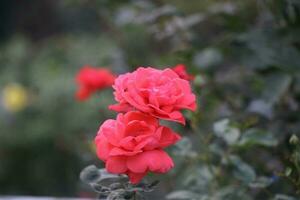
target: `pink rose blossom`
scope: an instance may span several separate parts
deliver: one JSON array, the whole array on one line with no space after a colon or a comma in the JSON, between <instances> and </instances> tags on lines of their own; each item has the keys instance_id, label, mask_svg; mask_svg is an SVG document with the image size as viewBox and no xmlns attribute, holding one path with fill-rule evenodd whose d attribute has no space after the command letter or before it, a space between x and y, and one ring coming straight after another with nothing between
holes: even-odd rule
<instances>
[{"instance_id":1,"label":"pink rose blossom","mask_svg":"<svg viewBox=\"0 0 300 200\"><path fill-rule=\"evenodd\" d=\"M168 68L163 70L156 69L149 67L148 68L140 67L134 72L121 75L117 77L113 86L115 98L118 104L109 106L110 109L120 112L126 112L132 110L138 110L156 117L162 119L179 122L185 125L185 120L181 112L184 109L195 111L196 107L196 99L195 94L192 93L191 87L188 81L180 78L173 70Z\"/></svg>"},{"instance_id":2,"label":"pink rose blossom","mask_svg":"<svg viewBox=\"0 0 300 200\"><path fill-rule=\"evenodd\" d=\"M167 127L159 125L158 119L154 117L138 111L131 111L125 114L118 114L116 121L111 119L105 121L101 126L95 139L98 157L106 163L106 168L108 172L118 174L124 173L128 175L132 183L137 184L148 172L161 173L165 173L171 169L174 165L172 160L169 156L163 149L177 142L180 138L180 136Z\"/></svg>"}]
</instances>

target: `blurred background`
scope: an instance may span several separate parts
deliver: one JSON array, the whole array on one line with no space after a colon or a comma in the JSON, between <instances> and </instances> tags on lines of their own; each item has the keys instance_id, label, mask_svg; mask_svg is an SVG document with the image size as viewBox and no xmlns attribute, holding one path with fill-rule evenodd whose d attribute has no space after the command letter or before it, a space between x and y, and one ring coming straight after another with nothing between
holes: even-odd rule
<instances>
[{"instance_id":1,"label":"blurred background","mask_svg":"<svg viewBox=\"0 0 300 200\"><path fill-rule=\"evenodd\" d=\"M85 102L78 102L74 97L76 86L74 79L76 73L83 65L104 66L118 74L134 70L137 66L152 66L163 68L181 63L186 64L188 72L196 76L193 85L198 97L200 107L196 114L186 113L190 120L186 127L172 124L175 129L185 136L184 140L170 151L175 159L176 167L170 174L159 177L162 181L157 193L161 199L171 191L181 190L175 196L184 196L191 200L193 195L210 198L212 194L218 194L220 199L270 199L274 197L296 198L300 183L297 155L293 157L295 148L290 144L289 137L300 134L300 0L245 0L241 1L229 0L171 0L130 0L35 0L25 1L12 0L0 2L0 195L90 196L90 189L77 178L81 169L90 164L103 165L95 156L93 140L99 126L105 119L114 117L115 113L108 111L107 106L113 103L112 89L101 91Z\"/></svg>"}]
</instances>

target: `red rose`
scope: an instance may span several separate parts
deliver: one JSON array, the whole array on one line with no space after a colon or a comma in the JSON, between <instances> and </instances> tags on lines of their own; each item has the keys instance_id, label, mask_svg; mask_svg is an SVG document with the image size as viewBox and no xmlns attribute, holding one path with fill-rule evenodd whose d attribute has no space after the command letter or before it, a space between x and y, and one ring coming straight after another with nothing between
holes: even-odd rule
<instances>
[{"instance_id":1,"label":"red rose","mask_svg":"<svg viewBox=\"0 0 300 200\"><path fill-rule=\"evenodd\" d=\"M148 67L148 68L141 67L131 73L127 73L116 78L114 85L113 84L115 98L118 104L109 106L110 109L120 112L126 112L130 110L138 110L156 117L159 118L179 122L185 125L185 120L181 112L182 109L196 110L196 97L192 92L188 81L182 79L171 69L160 70Z\"/></svg>"},{"instance_id":2,"label":"red rose","mask_svg":"<svg viewBox=\"0 0 300 200\"><path fill-rule=\"evenodd\" d=\"M172 70L176 73L177 73L180 78L190 81L190 80L194 80L194 76L193 75L189 75L186 70L186 66L183 64L179 64L172 68Z\"/></svg>"},{"instance_id":3,"label":"red rose","mask_svg":"<svg viewBox=\"0 0 300 200\"><path fill-rule=\"evenodd\" d=\"M94 68L90 66L86 65L79 71L76 77L76 81L79 86L79 88L76 93L76 96L78 100L86 100L90 95L98 90L102 90L103 88L111 86L113 84L115 77L108 69L102 68Z\"/></svg>"},{"instance_id":4,"label":"red rose","mask_svg":"<svg viewBox=\"0 0 300 200\"><path fill-rule=\"evenodd\" d=\"M125 114L118 114L117 119L115 120L106 120L101 126L95 139L98 157L106 163L107 172L119 174L124 173L128 175L132 183L137 183L145 176L147 172L165 173L171 169L174 165L172 160L166 152L162 150L164 148L177 142L180 138L180 136L167 127L159 125L158 119L149 115L136 111L131 111Z\"/></svg>"}]
</instances>

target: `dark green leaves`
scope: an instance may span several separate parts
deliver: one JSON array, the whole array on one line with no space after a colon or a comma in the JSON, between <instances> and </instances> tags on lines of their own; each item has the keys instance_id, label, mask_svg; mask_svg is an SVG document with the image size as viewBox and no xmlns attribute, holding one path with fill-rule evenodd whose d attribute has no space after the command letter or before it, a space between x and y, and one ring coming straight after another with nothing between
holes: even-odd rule
<instances>
[{"instance_id":1,"label":"dark green leaves","mask_svg":"<svg viewBox=\"0 0 300 200\"><path fill-rule=\"evenodd\" d=\"M238 143L237 142L237 146L247 146L258 145L270 147L275 146L279 143L278 142L276 138L270 132L258 129L253 129L255 128L247 130L243 133Z\"/></svg>"},{"instance_id":2,"label":"dark green leaves","mask_svg":"<svg viewBox=\"0 0 300 200\"><path fill-rule=\"evenodd\" d=\"M229 161L233 166L233 173L235 177L236 178L242 181L246 184L248 184L256 180L256 174L253 168L248 164L239 158L238 156L233 155L229 157Z\"/></svg>"},{"instance_id":3,"label":"dark green leaves","mask_svg":"<svg viewBox=\"0 0 300 200\"><path fill-rule=\"evenodd\" d=\"M154 188L158 185L159 181L155 181L150 183L142 182L136 185L133 185L128 182L127 176L123 175L110 174L104 169L98 169L95 165L90 165L82 170L80 174L80 179L91 186L95 192L99 194L99 199L116 200L139 200L143 199L143 192L152 192Z\"/></svg>"}]
</instances>

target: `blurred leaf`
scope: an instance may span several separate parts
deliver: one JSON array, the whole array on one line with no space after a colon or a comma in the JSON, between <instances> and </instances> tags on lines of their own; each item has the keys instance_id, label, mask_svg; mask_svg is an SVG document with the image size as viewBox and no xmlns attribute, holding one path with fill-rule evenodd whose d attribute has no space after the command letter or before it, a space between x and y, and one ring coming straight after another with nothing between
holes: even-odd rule
<instances>
[{"instance_id":1,"label":"blurred leaf","mask_svg":"<svg viewBox=\"0 0 300 200\"><path fill-rule=\"evenodd\" d=\"M182 180L184 186L189 188L197 190L198 192L202 192L205 193L212 181L213 181L214 177L215 169L211 166L203 165L204 166L200 166L192 168L185 174L184 178L183 182Z\"/></svg>"},{"instance_id":2,"label":"blurred leaf","mask_svg":"<svg viewBox=\"0 0 300 200\"><path fill-rule=\"evenodd\" d=\"M195 65L200 69L204 69L215 66L221 63L223 59L223 56L219 50L214 48L209 48L195 54L193 61L194 65Z\"/></svg>"},{"instance_id":3,"label":"blurred leaf","mask_svg":"<svg viewBox=\"0 0 300 200\"><path fill-rule=\"evenodd\" d=\"M290 75L284 74L272 74L266 78L266 86L264 89L262 96L265 101L271 103L271 104L278 103L278 102L280 99L288 89L291 83L292 79Z\"/></svg>"},{"instance_id":4,"label":"blurred leaf","mask_svg":"<svg viewBox=\"0 0 300 200\"><path fill-rule=\"evenodd\" d=\"M267 131L262 130L254 128L246 130L243 134L242 134L240 139L236 145L239 146L243 146L241 147L256 145L268 146L268 147L272 146L276 146L278 143L277 139L273 136L273 134Z\"/></svg>"},{"instance_id":5,"label":"blurred leaf","mask_svg":"<svg viewBox=\"0 0 300 200\"><path fill-rule=\"evenodd\" d=\"M260 99L256 99L252 100L247 108L247 111L252 113L256 113L260 114L265 117L269 119L271 119L273 116L273 107L271 103L264 101L266 100Z\"/></svg>"},{"instance_id":6,"label":"blurred leaf","mask_svg":"<svg viewBox=\"0 0 300 200\"><path fill-rule=\"evenodd\" d=\"M287 177L291 175L292 171L292 168L288 167L287 169L286 167L284 174L286 175L284 176L288 176Z\"/></svg>"},{"instance_id":7,"label":"blurred leaf","mask_svg":"<svg viewBox=\"0 0 300 200\"><path fill-rule=\"evenodd\" d=\"M237 156L233 155L229 156L229 161L233 164L234 168L234 169L233 173L236 178L242 181L247 184L251 183L251 182L255 181L256 177L256 174L253 168L248 164L242 160Z\"/></svg>"},{"instance_id":8,"label":"blurred leaf","mask_svg":"<svg viewBox=\"0 0 300 200\"><path fill-rule=\"evenodd\" d=\"M26 40L26 38L18 36L12 39L11 40L8 44L4 52L9 59L12 63L12 64L16 64L24 59L25 59L28 54L28 51L30 51L30 44L28 40Z\"/></svg>"},{"instance_id":9,"label":"blurred leaf","mask_svg":"<svg viewBox=\"0 0 300 200\"><path fill-rule=\"evenodd\" d=\"M215 132L216 136L223 138L229 145L236 143L240 135L240 132L238 128L233 127L230 123L229 119L222 119L222 120L215 122L213 126L214 134Z\"/></svg>"},{"instance_id":10,"label":"blurred leaf","mask_svg":"<svg viewBox=\"0 0 300 200\"><path fill-rule=\"evenodd\" d=\"M190 191L184 190L178 190L180 191L176 191L169 193L166 197L167 199L182 200L197 200L201 199L200 195Z\"/></svg>"},{"instance_id":11,"label":"blurred leaf","mask_svg":"<svg viewBox=\"0 0 300 200\"><path fill-rule=\"evenodd\" d=\"M209 12L215 14L221 13L225 13L231 15L233 15L236 11L237 9L236 4L235 4L232 2L228 2L222 3L224 2L220 3L216 2L216 3L212 5L212 6L208 8Z\"/></svg>"},{"instance_id":12,"label":"blurred leaf","mask_svg":"<svg viewBox=\"0 0 300 200\"><path fill-rule=\"evenodd\" d=\"M282 194L276 194L275 198L273 199L276 200L296 200L296 198Z\"/></svg>"},{"instance_id":13,"label":"blurred leaf","mask_svg":"<svg viewBox=\"0 0 300 200\"><path fill-rule=\"evenodd\" d=\"M272 1L268 0L270 1L264 1L265 5L266 4L273 14L275 19L285 25L292 24L299 24L300 20L300 15L299 11L300 7L299 1L295 0L282 0Z\"/></svg>"},{"instance_id":14,"label":"blurred leaf","mask_svg":"<svg viewBox=\"0 0 300 200\"><path fill-rule=\"evenodd\" d=\"M187 137L183 137L180 141L175 144L175 148L173 152L176 155L180 156L195 157L197 156L197 154L192 148L192 144L191 140Z\"/></svg>"},{"instance_id":15,"label":"blurred leaf","mask_svg":"<svg viewBox=\"0 0 300 200\"><path fill-rule=\"evenodd\" d=\"M289 142L291 145L295 145L299 144L299 139L297 135L295 134L294 134L290 137Z\"/></svg>"},{"instance_id":16,"label":"blurred leaf","mask_svg":"<svg viewBox=\"0 0 300 200\"><path fill-rule=\"evenodd\" d=\"M257 177L255 181L252 182L248 185L252 188L265 188L271 185L273 181L271 178L265 177Z\"/></svg>"},{"instance_id":17,"label":"blurred leaf","mask_svg":"<svg viewBox=\"0 0 300 200\"><path fill-rule=\"evenodd\" d=\"M245 52L243 60L245 65L251 67L255 69L266 69L275 66L285 71L293 71L297 70L300 63L299 56L300 58L300 52L291 44L279 37L276 32L270 29L256 29L242 35L240 39L245 42L247 47L249 48L250 52Z\"/></svg>"},{"instance_id":18,"label":"blurred leaf","mask_svg":"<svg viewBox=\"0 0 300 200\"><path fill-rule=\"evenodd\" d=\"M238 188L233 186L226 186L228 187L221 188L215 193L213 195L211 199L214 200L250 200L250 198L242 188Z\"/></svg>"}]
</instances>

